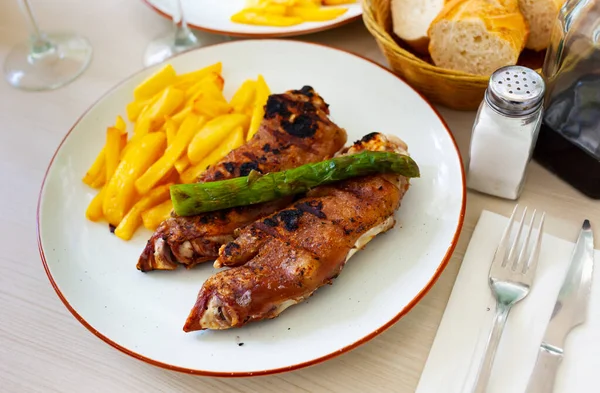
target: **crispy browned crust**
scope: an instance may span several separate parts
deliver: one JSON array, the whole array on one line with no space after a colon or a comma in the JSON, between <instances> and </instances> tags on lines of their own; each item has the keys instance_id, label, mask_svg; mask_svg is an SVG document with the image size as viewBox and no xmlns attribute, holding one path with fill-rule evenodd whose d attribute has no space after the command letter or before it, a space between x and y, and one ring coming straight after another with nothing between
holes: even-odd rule
<instances>
[{"instance_id":1,"label":"crispy browned crust","mask_svg":"<svg viewBox=\"0 0 600 393\"><path fill-rule=\"evenodd\" d=\"M252 169L264 173L284 170L308 163L321 161L334 155L346 142L346 132L330 121L328 106L322 98L308 85L301 89L269 96L265 109L265 115L258 132L248 143L232 151L218 163L208 168L197 181L204 182L220 180L248 175ZM139 259L137 268L144 272L155 270L174 270L180 263L189 268L203 262L216 259L219 247L232 239L235 230L286 206L292 200L288 199L257 205L230 209L198 215L193 217L172 217L162 223L148 242Z\"/></svg>"},{"instance_id":2,"label":"crispy browned crust","mask_svg":"<svg viewBox=\"0 0 600 393\"><path fill-rule=\"evenodd\" d=\"M219 257L215 263L216 267L227 266L231 269L214 274L204 284L184 326L184 331L240 327L250 322L276 317L286 307L304 300L320 287L332 281L341 271L351 250L355 247L357 240L371 229L387 222L393 223L393 216L409 186L407 178L388 175L376 175L353 179L314 189L304 198L283 209L240 230L238 237L221 248ZM371 135L364 141L358 141L355 146L381 145L380 137Z\"/></svg>"}]
</instances>

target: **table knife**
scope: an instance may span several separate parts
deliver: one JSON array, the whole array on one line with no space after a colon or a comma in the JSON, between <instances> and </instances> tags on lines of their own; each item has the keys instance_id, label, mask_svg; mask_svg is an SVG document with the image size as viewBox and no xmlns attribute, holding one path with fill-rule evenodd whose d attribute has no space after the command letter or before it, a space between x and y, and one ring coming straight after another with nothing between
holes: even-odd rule
<instances>
[{"instance_id":1,"label":"table knife","mask_svg":"<svg viewBox=\"0 0 600 393\"><path fill-rule=\"evenodd\" d=\"M526 393L551 393L553 389L555 376L562 359L565 340L573 328L585 322L586 318L592 282L594 246L593 241L593 235L589 221L585 219L571 258L570 266L561 288L539 350L537 359L527 387Z\"/></svg>"}]
</instances>

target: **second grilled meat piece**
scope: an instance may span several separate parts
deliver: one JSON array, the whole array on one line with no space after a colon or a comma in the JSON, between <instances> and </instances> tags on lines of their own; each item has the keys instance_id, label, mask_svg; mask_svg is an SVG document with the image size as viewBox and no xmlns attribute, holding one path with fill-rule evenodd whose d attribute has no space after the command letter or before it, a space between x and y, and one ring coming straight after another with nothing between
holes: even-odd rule
<instances>
[{"instance_id":1,"label":"second grilled meat piece","mask_svg":"<svg viewBox=\"0 0 600 393\"><path fill-rule=\"evenodd\" d=\"M287 208L242 229L237 239L221 248L215 267L229 266L233 268L214 274L204 283L193 308L184 326L184 331L241 327L247 323L276 317L288 307L303 301L310 296L320 287L331 282L340 273L348 259L379 233L385 232L394 225L394 214L409 186L408 178L392 174L378 174L355 178L330 185L315 188L307 196ZM352 154L360 150L393 151L406 154L406 145L398 140L389 139L381 134L368 134L345 153Z\"/></svg>"},{"instance_id":2,"label":"second grilled meat piece","mask_svg":"<svg viewBox=\"0 0 600 393\"><path fill-rule=\"evenodd\" d=\"M262 173L285 170L307 163L320 161L332 156L343 147L347 139L346 132L330 121L328 106L322 98L308 85L301 89L269 96L265 109L265 114L259 130L249 142L239 148L232 151L218 163L208 168L199 179L200 183L248 175L252 169ZM268 203L229 209L187 217L173 216L162 223L148 242L138 261L137 268L144 272L155 270L174 270L179 263L191 268L199 263L217 259L219 247L233 239L233 231L288 205L292 199L284 199Z\"/></svg>"}]
</instances>

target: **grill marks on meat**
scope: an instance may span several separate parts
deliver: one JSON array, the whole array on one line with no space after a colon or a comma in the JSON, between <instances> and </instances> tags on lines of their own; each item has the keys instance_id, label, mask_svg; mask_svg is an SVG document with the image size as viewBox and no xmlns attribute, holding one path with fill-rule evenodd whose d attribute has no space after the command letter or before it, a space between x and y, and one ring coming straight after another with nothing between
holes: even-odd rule
<instances>
[{"instance_id":1,"label":"grill marks on meat","mask_svg":"<svg viewBox=\"0 0 600 393\"><path fill-rule=\"evenodd\" d=\"M223 172L226 178L243 176L243 168L251 168L264 173L273 172L295 167L307 163L320 161L335 154L346 143L346 133L336 125L328 118L329 112L328 106L322 98L309 86L305 86L301 90L289 91L283 94L269 96L265 109L265 115L258 132L249 142L239 148L232 151L216 165L212 166L199 177L198 182L215 181L215 172ZM292 132L288 132L289 124L293 128ZM297 120L309 118L309 121Z\"/></svg>"},{"instance_id":2,"label":"grill marks on meat","mask_svg":"<svg viewBox=\"0 0 600 393\"><path fill-rule=\"evenodd\" d=\"M301 89L270 96L265 107L265 116L256 135L244 145L232 151L218 163L208 168L199 178L198 182L208 182L248 175L252 169L262 173L274 172L289 169L308 163L321 161L332 156L343 147L346 141L346 133L328 118L329 112L327 103L310 87L306 86ZM180 263L190 268L197 264L217 258L219 247L233 239L234 230L247 225L288 205L294 198L257 205L235 208L188 217L171 217L162 223L148 242L139 259L137 266L140 271L163 270L174 270Z\"/></svg>"},{"instance_id":3,"label":"grill marks on meat","mask_svg":"<svg viewBox=\"0 0 600 393\"><path fill-rule=\"evenodd\" d=\"M338 276L350 255L378 233L383 232L393 226L393 215L408 187L408 179L393 175L377 175L347 180L336 184L316 188L305 197L285 209L262 219L240 230L237 238L221 248L215 267L227 266L231 269L214 274L204 284L184 327L185 331L239 327L250 322L276 317L286 308L305 299L321 286L329 283ZM353 153L359 150L396 150L402 143L389 141L379 134L367 141L360 141L347 152Z\"/></svg>"}]
</instances>

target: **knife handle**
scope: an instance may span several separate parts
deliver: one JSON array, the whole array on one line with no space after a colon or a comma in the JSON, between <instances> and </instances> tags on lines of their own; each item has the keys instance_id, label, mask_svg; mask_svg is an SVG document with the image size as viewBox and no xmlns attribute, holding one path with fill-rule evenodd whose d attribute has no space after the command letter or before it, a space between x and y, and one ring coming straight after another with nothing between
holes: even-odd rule
<instances>
[{"instance_id":1,"label":"knife handle","mask_svg":"<svg viewBox=\"0 0 600 393\"><path fill-rule=\"evenodd\" d=\"M553 391L555 377L563 356L562 353L552 351L541 345L533 371L530 377L526 393L552 393Z\"/></svg>"}]
</instances>

